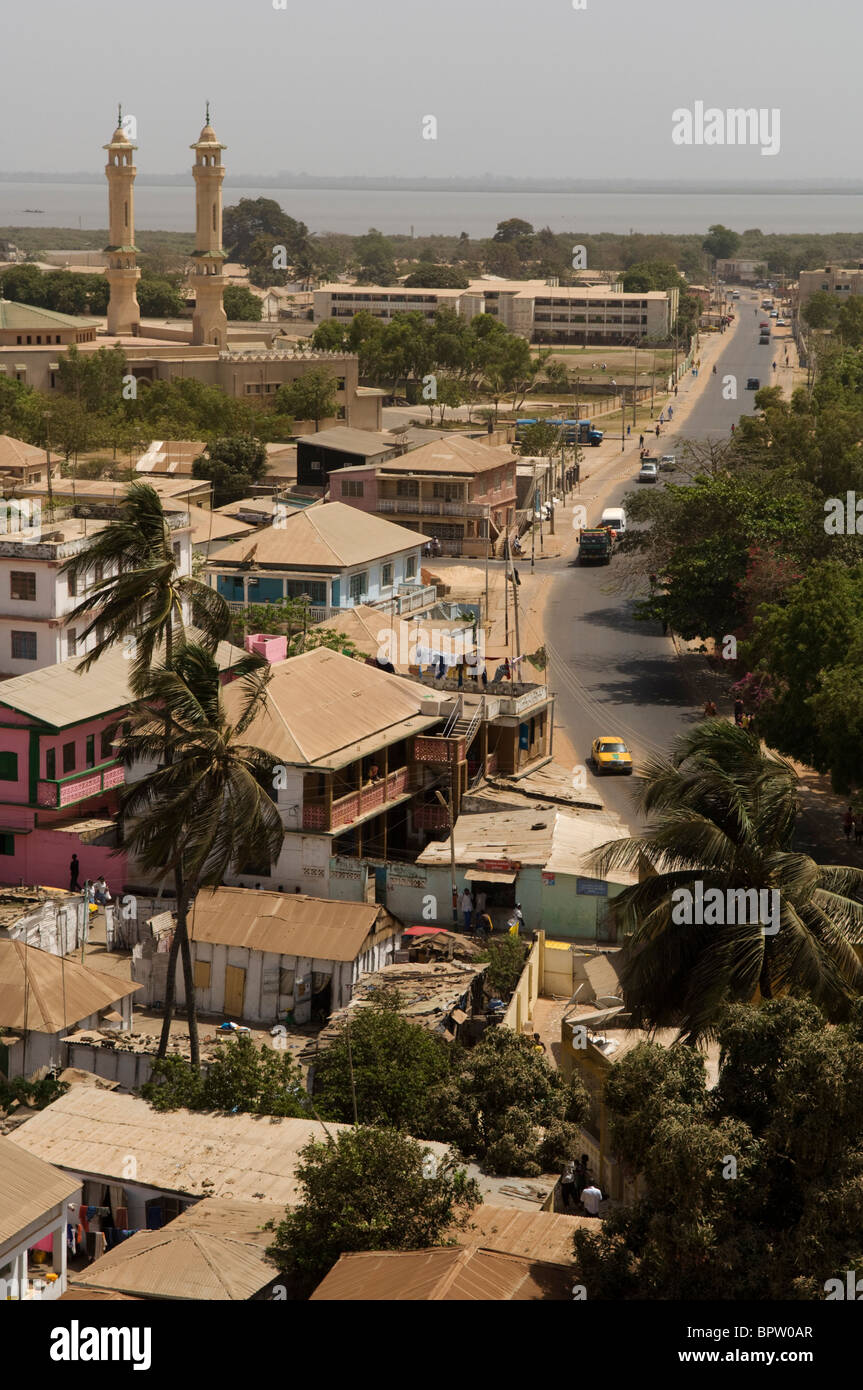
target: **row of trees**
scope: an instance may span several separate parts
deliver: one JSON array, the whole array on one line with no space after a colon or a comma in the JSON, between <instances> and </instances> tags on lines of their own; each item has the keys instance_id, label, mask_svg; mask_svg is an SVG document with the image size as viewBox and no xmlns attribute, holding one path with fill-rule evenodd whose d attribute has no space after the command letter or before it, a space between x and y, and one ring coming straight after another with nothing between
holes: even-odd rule
<instances>
[{"instance_id":1,"label":"row of trees","mask_svg":"<svg viewBox=\"0 0 863 1390\"><path fill-rule=\"evenodd\" d=\"M25 263L6 270L0 277L0 295L11 301L73 315L93 315L104 316L107 312L110 287L104 274L67 271L44 271L37 266ZM136 294L142 316L146 318L178 317L189 313L182 292L182 275L178 273L155 274L144 269L136 287ZM259 321L262 316L261 300L244 286L227 285L224 292L224 307L229 320Z\"/></svg>"},{"instance_id":2,"label":"row of trees","mask_svg":"<svg viewBox=\"0 0 863 1390\"><path fill-rule=\"evenodd\" d=\"M760 733L773 748L831 775L841 791L863 784L863 690L859 678L863 638L863 558L854 498L863 495L863 348L829 341L821 348L813 390L797 390L789 403L777 388L763 388L756 396L759 414L742 418L731 443L683 447L687 485L669 484L650 497L633 495L629 503L633 519L651 524L628 535L622 547L634 581L650 581L650 594L638 606L642 617L662 620L685 638L712 638L727 658L737 657L743 692L758 712Z\"/></svg>"}]
</instances>

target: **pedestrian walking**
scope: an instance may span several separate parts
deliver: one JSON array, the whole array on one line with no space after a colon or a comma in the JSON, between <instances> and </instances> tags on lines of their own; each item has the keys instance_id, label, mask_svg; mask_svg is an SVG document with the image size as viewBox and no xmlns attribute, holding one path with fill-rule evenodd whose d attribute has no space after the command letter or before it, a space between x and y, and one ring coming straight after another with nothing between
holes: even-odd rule
<instances>
[{"instance_id":1,"label":"pedestrian walking","mask_svg":"<svg viewBox=\"0 0 863 1390\"><path fill-rule=\"evenodd\" d=\"M631 426L627 424L627 431L626 429L627 437L629 437L631 433Z\"/></svg>"},{"instance_id":2,"label":"pedestrian walking","mask_svg":"<svg viewBox=\"0 0 863 1390\"><path fill-rule=\"evenodd\" d=\"M561 1177L561 1195L564 1208L577 1205L578 1197L576 1193L576 1174L574 1162L568 1162Z\"/></svg>"},{"instance_id":3,"label":"pedestrian walking","mask_svg":"<svg viewBox=\"0 0 863 1390\"><path fill-rule=\"evenodd\" d=\"M464 929L466 932L470 930L473 904L471 894L469 889L465 888L461 896L460 907L463 915Z\"/></svg>"},{"instance_id":4,"label":"pedestrian walking","mask_svg":"<svg viewBox=\"0 0 863 1390\"><path fill-rule=\"evenodd\" d=\"M69 891L81 891L80 878L79 880L80 866L77 854L74 854L70 863L70 884Z\"/></svg>"},{"instance_id":5,"label":"pedestrian walking","mask_svg":"<svg viewBox=\"0 0 863 1390\"><path fill-rule=\"evenodd\" d=\"M660 426L658 422L655 428L655 433L658 438L660 434Z\"/></svg>"},{"instance_id":6,"label":"pedestrian walking","mask_svg":"<svg viewBox=\"0 0 863 1390\"><path fill-rule=\"evenodd\" d=\"M663 425L665 422L665 418L664 411L661 413L659 421L660 425Z\"/></svg>"},{"instance_id":7,"label":"pedestrian walking","mask_svg":"<svg viewBox=\"0 0 863 1390\"><path fill-rule=\"evenodd\" d=\"M642 448L644 447L644 435L642 432L639 436L639 447Z\"/></svg>"},{"instance_id":8,"label":"pedestrian walking","mask_svg":"<svg viewBox=\"0 0 863 1390\"><path fill-rule=\"evenodd\" d=\"M588 1161L588 1155L583 1153L575 1165L575 1170L576 1192L579 1199L584 1188L589 1185Z\"/></svg>"},{"instance_id":9,"label":"pedestrian walking","mask_svg":"<svg viewBox=\"0 0 863 1390\"><path fill-rule=\"evenodd\" d=\"M673 418L673 407L669 406L668 409L668 416L670 422Z\"/></svg>"},{"instance_id":10,"label":"pedestrian walking","mask_svg":"<svg viewBox=\"0 0 863 1390\"><path fill-rule=\"evenodd\" d=\"M678 388L675 384L674 390L674 394L676 398L678 394Z\"/></svg>"},{"instance_id":11,"label":"pedestrian walking","mask_svg":"<svg viewBox=\"0 0 863 1390\"><path fill-rule=\"evenodd\" d=\"M854 816L852 807L849 806L843 817L843 824L846 840L850 842L851 834L854 827Z\"/></svg>"},{"instance_id":12,"label":"pedestrian walking","mask_svg":"<svg viewBox=\"0 0 863 1390\"><path fill-rule=\"evenodd\" d=\"M581 1194L581 1201L588 1215L592 1217L598 1217L600 1204L603 1199L601 1190L592 1183L589 1186L585 1187Z\"/></svg>"}]
</instances>

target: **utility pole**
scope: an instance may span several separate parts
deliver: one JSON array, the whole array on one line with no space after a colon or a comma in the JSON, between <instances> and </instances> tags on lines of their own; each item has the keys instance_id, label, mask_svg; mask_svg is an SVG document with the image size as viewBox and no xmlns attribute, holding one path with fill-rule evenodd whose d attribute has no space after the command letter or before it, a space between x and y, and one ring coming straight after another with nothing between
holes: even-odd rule
<instances>
[{"instance_id":1,"label":"utility pole","mask_svg":"<svg viewBox=\"0 0 863 1390\"><path fill-rule=\"evenodd\" d=\"M346 1016L346 1036L349 1066L354 1126L358 1125L358 1116L356 1090L352 1056L352 1052L350 1032L350 1014L348 1009Z\"/></svg>"},{"instance_id":2,"label":"utility pole","mask_svg":"<svg viewBox=\"0 0 863 1390\"><path fill-rule=\"evenodd\" d=\"M509 596L509 580L508 576L509 560L509 537L508 533L505 540L504 553L504 560L505 564L504 575L505 582L504 586L505 604L505 647L507 654L509 649L509 616L508 612Z\"/></svg>"},{"instance_id":3,"label":"utility pole","mask_svg":"<svg viewBox=\"0 0 863 1390\"><path fill-rule=\"evenodd\" d=\"M452 905L452 919L454 924L458 926L458 901L456 879L455 856L454 821L452 790L451 784L446 800L439 790L435 791L436 798L447 809L449 817L450 858Z\"/></svg>"},{"instance_id":4,"label":"utility pole","mask_svg":"<svg viewBox=\"0 0 863 1390\"><path fill-rule=\"evenodd\" d=\"M533 478L531 502L532 511L531 530L531 572L533 575L535 564L535 544L536 522L536 487L537 483L536 476L536 460L533 461Z\"/></svg>"},{"instance_id":5,"label":"utility pole","mask_svg":"<svg viewBox=\"0 0 863 1390\"><path fill-rule=\"evenodd\" d=\"M514 622L516 652L513 662L513 674L514 676L515 663L521 655L520 646L520 640L518 614L518 603L517 594L518 584L513 566L510 559L510 564L512 571Z\"/></svg>"},{"instance_id":6,"label":"utility pole","mask_svg":"<svg viewBox=\"0 0 863 1390\"><path fill-rule=\"evenodd\" d=\"M490 621L489 616L489 560L490 538L490 504L486 503L486 509L485 564L485 616L487 624Z\"/></svg>"}]
</instances>

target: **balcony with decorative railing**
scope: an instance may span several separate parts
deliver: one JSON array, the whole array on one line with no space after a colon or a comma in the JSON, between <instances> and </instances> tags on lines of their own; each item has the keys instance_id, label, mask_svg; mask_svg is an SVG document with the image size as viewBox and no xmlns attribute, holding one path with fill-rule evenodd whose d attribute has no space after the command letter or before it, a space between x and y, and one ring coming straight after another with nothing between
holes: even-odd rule
<instances>
[{"instance_id":1,"label":"balcony with decorative railing","mask_svg":"<svg viewBox=\"0 0 863 1390\"><path fill-rule=\"evenodd\" d=\"M376 811L385 809L405 798L411 792L411 777L409 768L405 766L373 780L367 780L362 787L332 800L328 811L327 801L319 796L312 799L304 798L303 811L303 829L329 831L346 827Z\"/></svg>"},{"instance_id":2,"label":"balcony with decorative railing","mask_svg":"<svg viewBox=\"0 0 863 1390\"><path fill-rule=\"evenodd\" d=\"M57 779L40 779L37 785L37 804L47 809L59 809L101 794L124 784L125 780L125 767L114 760L92 768Z\"/></svg>"}]
</instances>

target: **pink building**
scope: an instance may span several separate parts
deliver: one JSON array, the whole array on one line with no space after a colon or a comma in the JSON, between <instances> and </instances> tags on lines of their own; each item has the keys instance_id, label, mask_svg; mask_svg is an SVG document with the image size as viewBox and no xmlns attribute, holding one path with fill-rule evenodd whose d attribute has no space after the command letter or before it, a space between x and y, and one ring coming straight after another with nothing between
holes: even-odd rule
<instances>
[{"instance_id":1,"label":"pink building","mask_svg":"<svg viewBox=\"0 0 863 1390\"><path fill-rule=\"evenodd\" d=\"M113 743L116 727L131 705L130 664L120 646L105 654L86 674L78 672L78 657L0 683L0 884L16 886L21 883L69 888L71 856L78 854L81 884L103 873L115 895L127 881L127 856L117 851L116 816L120 791L127 778L126 768L116 758ZM223 643L217 656L226 672L243 655L239 650Z\"/></svg>"}]
</instances>

